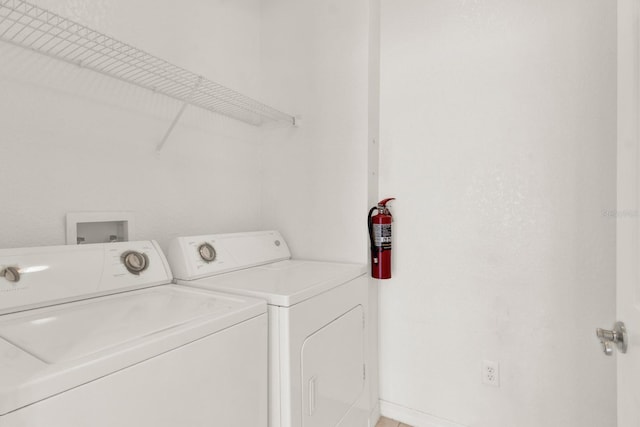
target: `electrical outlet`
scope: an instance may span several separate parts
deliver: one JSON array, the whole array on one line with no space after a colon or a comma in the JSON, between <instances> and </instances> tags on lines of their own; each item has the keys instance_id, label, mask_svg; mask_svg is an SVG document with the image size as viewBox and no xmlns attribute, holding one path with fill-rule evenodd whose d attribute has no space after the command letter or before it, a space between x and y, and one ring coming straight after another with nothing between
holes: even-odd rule
<instances>
[{"instance_id":1,"label":"electrical outlet","mask_svg":"<svg viewBox=\"0 0 640 427\"><path fill-rule=\"evenodd\" d=\"M484 360L482 363L482 383L490 386L499 387L500 385L499 363L497 362Z\"/></svg>"}]
</instances>

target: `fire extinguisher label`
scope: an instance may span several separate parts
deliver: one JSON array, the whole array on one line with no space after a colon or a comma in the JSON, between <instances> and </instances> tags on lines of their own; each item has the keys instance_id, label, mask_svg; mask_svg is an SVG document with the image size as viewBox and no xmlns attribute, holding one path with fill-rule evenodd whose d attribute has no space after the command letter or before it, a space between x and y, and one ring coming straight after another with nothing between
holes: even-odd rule
<instances>
[{"instance_id":1,"label":"fire extinguisher label","mask_svg":"<svg viewBox=\"0 0 640 427\"><path fill-rule=\"evenodd\" d=\"M383 250L387 250L391 249L392 245L392 228L391 224L373 224L374 244Z\"/></svg>"}]
</instances>

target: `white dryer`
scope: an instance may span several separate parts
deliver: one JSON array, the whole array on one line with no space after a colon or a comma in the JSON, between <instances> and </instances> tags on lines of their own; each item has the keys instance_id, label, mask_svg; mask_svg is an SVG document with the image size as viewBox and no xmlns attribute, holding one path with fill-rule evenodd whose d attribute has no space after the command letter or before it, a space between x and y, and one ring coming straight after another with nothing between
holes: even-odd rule
<instances>
[{"instance_id":1,"label":"white dryer","mask_svg":"<svg viewBox=\"0 0 640 427\"><path fill-rule=\"evenodd\" d=\"M172 276L165 258L155 241L0 250L0 415L0 427L209 427L215 425L253 427L267 425L267 317L265 301L204 291L171 284Z\"/></svg>"},{"instance_id":2,"label":"white dryer","mask_svg":"<svg viewBox=\"0 0 640 427\"><path fill-rule=\"evenodd\" d=\"M268 231L184 237L174 239L169 247L168 258L178 284L252 297L262 298L268 302L269 322L269 427L365 427L369 425L369 394L367 377L367 282L365 265L297 260L292 260L287 244L278 232Z\"/></svg>"}]
</instances>

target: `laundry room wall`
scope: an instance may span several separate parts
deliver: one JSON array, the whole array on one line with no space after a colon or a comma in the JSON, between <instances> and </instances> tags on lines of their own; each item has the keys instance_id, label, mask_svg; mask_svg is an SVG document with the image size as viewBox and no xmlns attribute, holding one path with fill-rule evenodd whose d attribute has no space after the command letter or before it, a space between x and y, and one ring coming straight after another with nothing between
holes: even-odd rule
<instances>
[{"instance_id":1,"label":"laundry room wall","mask_svg":"<svg viewBox=\"0 0 640 427\"><path fill-rule=\"evenodd\" d=\"M137 239L159 239L163 246L172 235L260 229L261 177L261 137L260 129L189 107L162 152L157 154L155 149L180 107L179 103L134 86L0 42L0 91L3 100L0 104L0 157L3 161L0 173L4 199L0 206L0 247L65 244L65 214L71 211L134 211ZM31 0L36 4L78 21L243 93L260 98L260 57L261 15L260 0L168 2L118 0L81 2L70 0Z\"/></svg>"},{"instance_id":2,"label":"laundry room wall","mask_svg":"<svg viewBox=\"0 0 640 427\"><path fill-rule=\"evenodd\" d=\"M348 1L330 0L307 2L295 0L263 0L262 66L267 100L302 117L300 128L277 128L265 132L263 155L263 226L282 230L296 257L341 261L365 262L367 250L366 232L368 137L369 0Z\"/></svg>"},{"instance_id":3,"label":"laundry room wall","mask_svg":"<svg viewBox=\"0 0 640 427\"><path fill-rule=\"evenodd\" d=\"M398 197L394 205L394 278L381 285L380 326L382 412L414 425L493 427L615 427L615 358L604 357L593 330L612 325L615 318L616 97L616 3L593 0L540 1L510 0L466 1L381 0L381 119L380 192ZM481 361L499 362L500 387L481 384Z\"/></svg>"}]
</instances>

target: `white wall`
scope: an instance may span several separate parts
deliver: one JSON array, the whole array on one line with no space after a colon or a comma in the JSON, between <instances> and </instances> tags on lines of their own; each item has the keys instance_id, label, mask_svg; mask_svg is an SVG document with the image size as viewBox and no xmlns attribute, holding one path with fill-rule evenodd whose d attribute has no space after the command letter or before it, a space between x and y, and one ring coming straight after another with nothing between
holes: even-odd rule
<instances>
[{"instance_id":1,"label":"white wall","mask_svg":"<svg viewBox=\"0 0 640 427\"><path fill-rule=\"evenodd\" d=\"M368 169L367 173L368 183L368 207L374 206L381 198L379 192L380 105L380 0L370 0L369 55L369 108ZM371 420L375 421L380 416L379 392L379 339L379 281L370 277L369 282L369 301L371 334L370 349L371 358L370 362L371 370L375 370L378 374L371 376L370 391L372 401L371 405L372 411Z\"/></svg>"},{"instance_id":2,"label":"white wall","mask_svg":"<svg viewBox=\"0 0 640 427\"><path fill-rule=\"evenodd\" d=\"M171 235L258 229L260 225L260 158L261 136L258 129L194 109L188 109L160 156L155 154L155 148L180 107L179 103L127 84L0 42L0 91L3 100L0 104L0 157L3 161L0 170L3 198L0 208L0 247L64 244L66 211L135 211L138 239L158 238L163 245ZM63 14L247 94L258 96L260 55L260 0L171 2L139 1L80 2L68 0L42 0L34 2Z\"/></svg>"},{"instance_id":3,"label":"white wall","mask_svg":"<svg viewBox=\"0 0 640 427\"><path fill-rule=\"evenodd\" d=\"M467 2L404 0L382 0L381 131L380 193L395 196L395 278L382 284L380 300L381 396L397 414L425 421L433 416L472 427L615 427L615 359L602 356L593 328L613 323L615 290L615 222L602 212L616 209L616 3L596 0L531 1L495 0ZM481 385L480 368L484 359L500 362L501 387Z\"/></svg>"},{"instance_id":4,"label":"white wall","mask_svg":"<svg viewBox=\"0 0 640 427\"><path fill-rule=\"evenodd\" d=\"M308 2L296 0L263 0L262 69L266 83L264 99L286 110L302 116L302 128L273 129L265 132L265 142L263 146L263 225L282 231L294 254L299 257L342 261L365 262L367 253L366 232L368 139L368 73L369 23L368 0L349 1L331 0Z\"/></svg>"}]
</instances>

